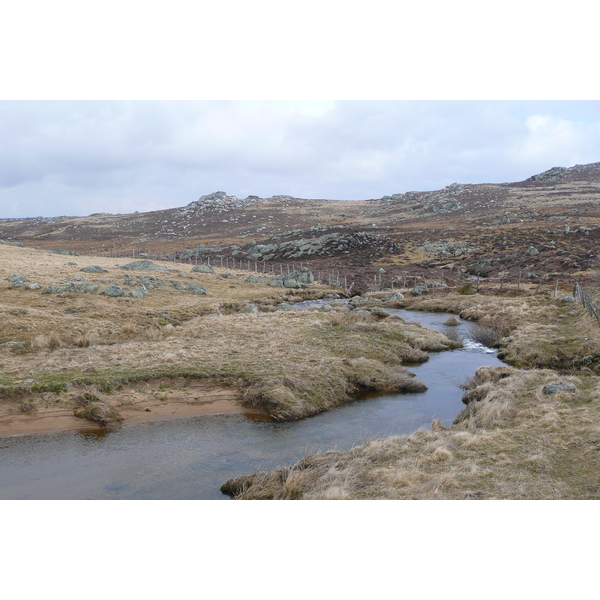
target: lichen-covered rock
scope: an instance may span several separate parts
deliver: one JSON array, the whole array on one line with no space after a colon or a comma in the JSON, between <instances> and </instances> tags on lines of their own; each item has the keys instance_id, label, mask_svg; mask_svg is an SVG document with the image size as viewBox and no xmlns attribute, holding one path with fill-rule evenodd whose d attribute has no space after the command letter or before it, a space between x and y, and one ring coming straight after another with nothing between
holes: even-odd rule
<instances>
[{"instance_id":1,"label":"lichen-covered rock","mask_svg":"<svg viewBox=\"0 0 600 600\"><path fill-rule=\"evenodd\" d=\"M141 260L139 261L135 261L122 266L123 269L130 270L156 271L171 271L167 266L161 265L156 264L148 260Z\"/></svg>"},{"instance_id":2,"label":"lichen-covered rock","mask_svg":"<svg viewBox=\"0 0 600 600\"><path fill-rule=\"evenodd\" d=\"M267 283L274 287L282 287L290 289L298 289L314 282L314 277L310 269L304 267L293 272L288 275L273 277L270 278Z\"/></svg>"},{"instance_id":3,"label":"lichen-covered rock","mask_svg":"<svg viewBox=\"0 0 600 600\"><path fill-rule=\"evenodd\" d=\"M259 313L259 310L256 305L252 304L249 304L243 308L238 312L242 313L255 314Z\"/></svg>"},{"instance_id":4,"label":"lichen-covered rock","mask_svg":"<svg viewBox=\"0 0 600 600\"><path fill-rule=\"evenodd\" d=\"M63 249L56 249L51 252L58 254L73 256L79 256L79 253L71 250Z\"/></svg>"},{"instance_id":5,"label":"lichen-covered rock","mask_svg":"<svg viewBox=\"0 0 600 600\"><path fill-rule=\"evenodd\" d=\"M7 278L9 282L10 287L23 287L28 280L29 282L29 277L26 275L22 275L18 273L14 273Z\"/></svg>"},{"instance_id":6,"label":"lichen-covered rock","mask_svg":"<svg viewBox=\"0 0 600 600\"><path fill-rule=\"evenodd\" d=\"M251 275L247 277L246 276L245 281L249 283L257 283L261 284L266 283L267 279L266 277L262 276Z\"/></svg>"},{"instance_id":7,"label":"lichen-covered rock","mask_svg":"<svg viewBox=\"0 0 600 600\"><path fill-rule=\"evenodd\" d=\"M58 285L51 285L47 286L42 290L42 294L58 293L75 292L77 291L76 285L71 282L66 283Z\"/></svg>"},{"instance_id":8,"label":"lichen-covered rock","mask_svg":"<svg viewBox=\"0 0 600 600\"><path fill-rule=\"evenodd\" d=\"M107 272L106 270L99 266L95 265L90 265L81 269L82 272L90 273L99 272Z\"/></svg>"},{"instance_id":9,"label":"lichen-covered rock","mask_svg":"<svg viewBox=\"0 0 600 600\"><path fill-rule=\"evenodd\" d=\"M76 290L80 292L89 293L94 293L98 292L99 288L100 287L96 284L86 283L83 283L76 285Z\"/></svg>"},{"instance_id":10,"label":"lichen-covered rock","mask_svg":"<svg viewBox=\"0 0 600 600\"><path fill-rule=\"evenodd\" d=\"M148 290L144 287L143 287L129 291L129 295L134 298L143 298L148 296L149 294Z\"/></svg>"},{"instance_id":11,"label":"lichen-covered rock","mask_svg":"<svg viewBox=\"0 0 600 600\"><path fill-rule=\"evenodd\" d=\"M565 382L555 382L543 386L542 391L545 395L551 395L563 391L573 393L577 392L575 385L571 383Z\"/></svg>"},{"instance_id":12,"label":"lichen-covered rock","mask_svg":"<svg viewBox=\"0 0 600 600\"><path fill-rule=\"evenodd\" d=\"M207 289L197 284L190 284L184 287L181 289L185 290L190 291L194 294L197 295L206 295L207 293Z\"/></svg>"},{"instance_id":13,"label":"lichen-covered rock","mask_svg":"<svg viewBox=\"0 0 600 600\"><path fill-rule=\"evenodd\" d=\"M280 310L293 310L293 305L287 302L283 302L276 305L276 308Z\"/></svg>"},{"instance_id":14,"label":"lichen-covered rock","mask_svg":"<svg viewBox=\"0 0 600 600\"><path fill-rule=\"evenodd\" d=\"M214 269L211 265L207 264L199 264L201 265L196 265L192 268L192 272L197 272L204 273L215 274L215 270Z\"/></svg>"},{"instance_id":15,"label":"lichen-covered rock","mask_svg":"<svg viewBox=\"0 0 600 600\"><path fill-rule=\"evenodd\" d=\"M403 294L399 292L395 292L390 294L386 295L385 300L388 301L395 301L404 300L405 298Z\"/></svg>"},{"instance_id":16,"label":"lichen-covered rock","mask_svg":"<svg viewBox=\"0 0 600 600\"><path fill-rule=\"evenodd\" d=\"M128 292L119 286L115 285L109 285L104 291L99 293L106 295L110 297L120 297L128 295Z\"/></svg>"}]
</instances>

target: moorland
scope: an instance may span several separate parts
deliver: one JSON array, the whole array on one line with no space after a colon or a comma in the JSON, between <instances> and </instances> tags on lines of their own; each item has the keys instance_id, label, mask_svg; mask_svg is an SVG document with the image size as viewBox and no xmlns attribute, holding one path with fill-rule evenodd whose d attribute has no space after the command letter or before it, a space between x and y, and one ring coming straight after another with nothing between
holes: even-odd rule
<instances>
[{"instance_id":1,"label":"moorland","mask_svg":"<svg viewBox=\"0 0 600 600\"><path fill-rule=\"evenodd\" d=\"M410 365L427 360L429 354L457 347L458 341L387 314L386 307L455 313L477 325L481 339L498 350L507 367L481 369L463 384L465 407L451 427L434 421L429 429L372 441L347 451L308 456L295 465L267 473L246 474L224 483L223 492L237 498L598 498L600 423L600 325L572 295L576 281L595 297L599 267L596 251L600 229L600 163L550 170L513 184L453 184L439 191L402 193L364 201L308 200L283 196L239 199L218 191L179 208L140 214L0 219L0 436L102 426L108 429L146 420L228 412L245 412L279 420L304 418L351 400L363 391L419 391L424 385L410 372ZM320 298L350 302L297 311L294 303Z\"/></svg>"}]
</instances>

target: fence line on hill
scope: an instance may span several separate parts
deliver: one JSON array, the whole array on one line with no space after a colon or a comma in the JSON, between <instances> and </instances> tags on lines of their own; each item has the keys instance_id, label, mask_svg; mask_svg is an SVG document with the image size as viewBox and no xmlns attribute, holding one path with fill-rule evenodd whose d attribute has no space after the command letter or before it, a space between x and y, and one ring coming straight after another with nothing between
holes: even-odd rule
<instances>
[{"instance_id":1,"label":"fence line on hill","mask_svg":"<svg viewBox=\"0 0 600 600\"><path fill-rule=\"evenodd\" d=\"M447 293L452 291L466 294L497 291L501 293L510 291L547 294L557 298L562 289L560 279L547 276L524 276L521 271L511 277L505 274L495 277L479 277L444 269L424 269L419 272L404 272L402 268L391 265L382 271L378 270L374 275L369 287L370 292L399 291L406 293ZM129 251L94 252L89 254L106 257L157 260L193 266L200 264L207 264L217 268L242 271L248 274L270 276L285 276L302 267L311 267L307 262L295 262L255 261L220 255L200 255L196 253L184 256L179 252L164 254L154 250L145 250L133 249ZM316 282L340 289L347 293L352 291L356 284L354 274L343 274L341 269L319 267L311 268ZM566 288L571 292L571 284L566 280L562 282L563 294ZM579 286L580 291L588 297L587 293ZM588 306L591 301L586 300ZM347 273L349 269L343 269Z\"/></svg>"},{"instance_id":2,"label":"fence line on hill","mask_svg":"<svg viewBox=\"0 0 600 600\"><path fill-rule=\"evenodd\" d=\"M575 282L573 290L573 295L576 300L580 301L589 313L596 318L597 321L600 325L600 307L595 303L593 299L584 289L578 282Z\"/></svg>"}]
</instances>

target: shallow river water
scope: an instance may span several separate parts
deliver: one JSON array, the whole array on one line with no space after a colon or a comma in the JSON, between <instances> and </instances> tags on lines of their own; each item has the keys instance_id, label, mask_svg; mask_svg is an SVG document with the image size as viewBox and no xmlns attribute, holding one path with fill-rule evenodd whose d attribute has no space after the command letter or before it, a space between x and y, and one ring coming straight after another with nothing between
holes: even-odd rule
<instances>
[{"instance_id":1,"label":"shallow river water","mask_svg":"<svg viewBox=\"0 0 600 600\"><path fill-rule=\"evenodd\" d=\"M463 339L464 349L431 354L427 362L409 369L429 387L425 393L373 395L303 420L291 422L268 422L237 415L199 417L127 426L117 430L92 434L75 432L0 439L0 499L228 499L219 490L221 484L230 478L260 470L268 470L295 462L307 454L333 449L347 449L377 437L411 432L421 427L429 427L433 418L450 425L462 407L460 384L482 365L498 366L502 364L494 352L467 339ZM424 326L443 331L449 314L388 310L410 321L418 321ZM468 324L462 323L458 331L468 331Z\"/></svg>"}]
</instances>

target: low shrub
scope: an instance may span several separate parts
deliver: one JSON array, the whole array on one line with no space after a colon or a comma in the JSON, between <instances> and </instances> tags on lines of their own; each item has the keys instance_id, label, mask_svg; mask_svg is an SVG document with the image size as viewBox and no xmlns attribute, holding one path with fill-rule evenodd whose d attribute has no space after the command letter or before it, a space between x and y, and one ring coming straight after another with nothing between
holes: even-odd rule
<instances>
[{"instance_id":1,"label":"low shrub","mask_svg":"<svg viewBox=\"0 0 600 600\"><path fill-rule=\"evenodd\" d=\"M474 294L476 290L475 289L471 284L467 284L467 285L462 286L457 289L457 293L461 295L470 295Z\"/></svg>"},{"instance_id":2,"label":"low shrub","mask_svg":"<svg viewBox=\"0 0 600 600\"><path fill-rule=\"evenodd\" d=\"M103 427L114 421L118 422L123 420L120 414L112 407L92 393L84 393L74 398L73 400L76 406L74 413L76 417L99 423Z\"/></svg>"}]
</instances>

